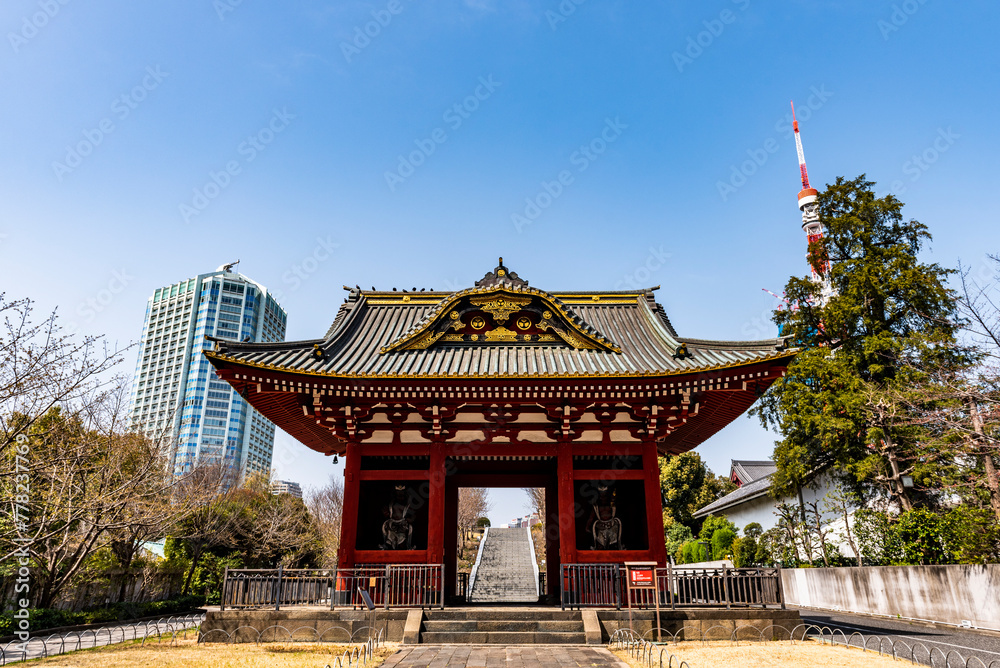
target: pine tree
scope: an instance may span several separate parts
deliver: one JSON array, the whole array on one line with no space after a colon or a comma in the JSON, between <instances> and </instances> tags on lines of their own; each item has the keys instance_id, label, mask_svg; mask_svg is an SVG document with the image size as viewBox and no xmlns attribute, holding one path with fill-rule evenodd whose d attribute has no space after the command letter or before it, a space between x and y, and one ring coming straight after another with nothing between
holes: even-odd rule
<instances>
[{"instance_id":1,"label":"pine tree","mask_svg":"<svg viewBox=\"0 0 1000 668\"><path fill-rule=\"evenodd\" d=\"M850 181L840 177L818 197L821 218L828 233L809 248L809 255L821 271L824 265L816 258L829 258L830 278L836 293L825 305L820 299L820 286L809 277L789 279L785 291L792 308L776 311L773 319L801 352L789 367L787 375L770 388L755 411L765 425L776 427L781 435L773 453L778 469L772 480L775 495L794 495L818 476L830 471L862 498L885 494L903 509L913 506L913 492L902 485L902 475L912 475L920 465L919 431L892 416L897 404L884 398L914 380L919 368L932 364L962 364L963 353L955 347L955 296L944 283L951 271L917 257L931 236L925 224L902 218L902 203L891 194L878 199L872 189L875 184L863 175Z\"/></svg>"}]
</instances>

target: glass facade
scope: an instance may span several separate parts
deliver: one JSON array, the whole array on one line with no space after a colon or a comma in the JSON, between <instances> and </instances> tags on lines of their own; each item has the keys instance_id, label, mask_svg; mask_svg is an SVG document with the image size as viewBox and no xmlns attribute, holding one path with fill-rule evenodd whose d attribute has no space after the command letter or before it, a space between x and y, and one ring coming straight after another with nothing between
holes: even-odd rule
<instances>
[{"instance_id":1,"label":"glass facade","mask_svg":"<svg viewBox=\"0 0 1000 668\"><path fill-rule=\"evenodd\" d=\"M147 303L132 393L130 416L133 425L150 437L160 440L168 450L173 471L179 475L202 463L222 461L245 477L256 473L270 475L275 426L246 403L229 385L217 377L202 351L213 346L205 337L212 336L240 341L263 342L285 341L286 313L266 288L242 275L221 269L156 290Z\"/></svg>"}]
</instances>

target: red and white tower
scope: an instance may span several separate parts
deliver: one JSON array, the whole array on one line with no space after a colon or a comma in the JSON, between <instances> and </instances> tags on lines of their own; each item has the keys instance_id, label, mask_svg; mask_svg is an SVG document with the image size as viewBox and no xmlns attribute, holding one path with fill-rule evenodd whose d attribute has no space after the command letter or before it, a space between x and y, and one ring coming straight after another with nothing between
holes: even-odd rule
<instances>
[{"instance_id":1,"label":"red and white tower","mask_svg":"<svg viewBox=\"0 0 1000 668\"><path fill-rule=\"evenodd\" d=\"M814 242L822 240L825 231L819 216L819 210L817 202L818 191L810 186L804 153L797 120L795 115L794 104L792 102L793 127L802 185L802 189L798 195L798 206L802 214L802 227L806 234L810 247ZM815 263L807 252L807 258L810 264L813 280L819 284L821 288L820 304L824 306L835 293L829 275L830 265L829 260L825 258L820 263Z\"/></svg>"}]
</instances>

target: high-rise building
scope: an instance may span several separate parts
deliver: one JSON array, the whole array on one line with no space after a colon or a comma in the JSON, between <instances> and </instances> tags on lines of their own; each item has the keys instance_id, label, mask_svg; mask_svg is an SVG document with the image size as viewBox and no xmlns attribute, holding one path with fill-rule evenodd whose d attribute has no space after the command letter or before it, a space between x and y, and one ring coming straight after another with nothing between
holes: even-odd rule
<instances>
[{"instance_id":1,"label":"high-rise building","mask_svg":"<svg viewBox=\"0 0 1000 668\"><path fill-rule=\"evenodd\" d=\"M271 484L270 490L273 495L289 494L302 500L303 496L301 487L296 481L274 480Z\"/></svg>"},{"instance_id":2,"label":"high-rise building","mask_svg":"<svg viewBox=\"0 0 1000 668\"><path fill-rule=\"evenodd\" d=\"M221 461L241 476L270 473L275 427L242 399L228 384L217 377L202 351L213 346L205 337L214 336L240 342L279 342L284 340L287 314L265 287L233 270L235 263L157 290L148 300L136 368L130 413L132 424L151 437L161 439L168 449L169 465L176 475L189 471L195 464Z\"/></svg>"}]
</instances>

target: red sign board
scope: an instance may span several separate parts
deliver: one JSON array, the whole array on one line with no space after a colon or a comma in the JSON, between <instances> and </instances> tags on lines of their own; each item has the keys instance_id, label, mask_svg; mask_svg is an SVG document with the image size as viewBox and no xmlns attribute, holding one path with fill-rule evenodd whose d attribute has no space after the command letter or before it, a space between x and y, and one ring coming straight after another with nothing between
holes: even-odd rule
<instances>
[{"instance_id":1,"label":"red sign board","mask_svg":"<svg viewBox=\"0 0 1000 668\"><path fill-rule=\"evenodd\" d=\"M650 568L629 568L630 586L637 588L655 588L654 569Z\"/></svg>"}]
</instances>

